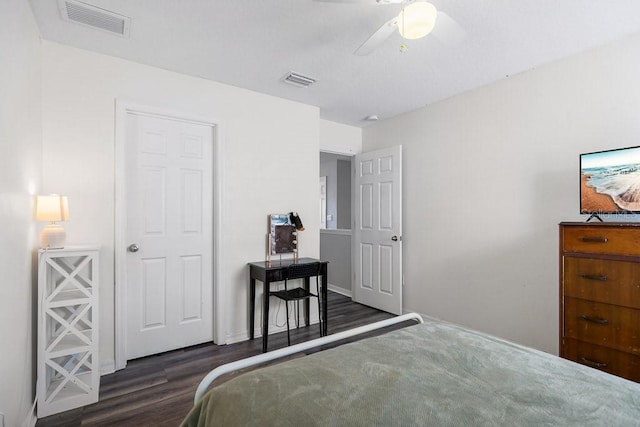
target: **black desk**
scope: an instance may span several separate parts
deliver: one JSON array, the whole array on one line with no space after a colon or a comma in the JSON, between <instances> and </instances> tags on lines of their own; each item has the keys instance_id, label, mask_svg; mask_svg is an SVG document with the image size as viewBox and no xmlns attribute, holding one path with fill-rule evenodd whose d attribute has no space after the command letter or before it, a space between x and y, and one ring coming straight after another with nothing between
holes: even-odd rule
<instances>
[{"instance_id":1,"label":"black desk","mask_svg":"<svg viewBox=\"0 0 640 427\"><path fill-rule=\"evenodd\" d=\"M255 292L256 280L260 281L264 284L263 305L262 334L262 351L267 352L270 288L271 283L284 280L284 276L289 265L293 263L302 264L316 262L320 262L321 282L320 294L321 292L322 310L321 317L323 321L322 326L322 336L327 335L327 266L328 262L310 258L301 258L296 261L292 259L284 260L277 260L268 262L264 261L249 263L250 269L250 318L249 323L250 339L254 340L255 304ZM304 314L305 324L309 326L309 300L304 300ZM304 289L309 290L310 277L304 277Z\"/></svg>"}]
</instances>

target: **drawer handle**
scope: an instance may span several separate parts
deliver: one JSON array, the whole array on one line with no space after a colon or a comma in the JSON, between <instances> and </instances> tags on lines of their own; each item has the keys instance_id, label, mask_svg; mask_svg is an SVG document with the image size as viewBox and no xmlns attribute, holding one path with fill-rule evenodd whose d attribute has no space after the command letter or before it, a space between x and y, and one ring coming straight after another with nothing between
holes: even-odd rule
<instances>
[{"instance_id":1,"label":"drawer handle","mask_svg":"<svg viewBox=\"0 0 640 427\"><path fill-rule=\"evenodd\" d=\"M609 278L605 275L595 275L583 274L579 276L582 277L584 279L596 281L607 281L608 279Z\"/></svg>"},{"instance_id":2,"label":"drawer handle","mask_svg":"<svg viewBox=\"0 0 640 427\"><path fill-rule=\"evenodd\" d=\"M583 237L580 239L584 242L591 243L607 243L608 241L608 239L604 237Z\"/></svg>"},{"instance_id":3,"label":"drawer handle","mask_svg":"<svg viewBox=\"0 0 640 427\"><path fill-rule=\"evenodd\" d=\"M607 319L592 317L586 315L582 315L579 317L583 320L599 324L603 325L608 324L608 320Z\"/></svg>"},{"instance_id":4,"label":"drawer handle","mask_svg":"<svg viewBox=\"0 0 640 427\"><path fill-rule=\"evenodd\" d=\"M607 363L603 363L590 360L585 358L586 357L581 357L580 360L582 363L588 366L595 368L605 368L609 365Z\"/></svg>"}]
</instances>

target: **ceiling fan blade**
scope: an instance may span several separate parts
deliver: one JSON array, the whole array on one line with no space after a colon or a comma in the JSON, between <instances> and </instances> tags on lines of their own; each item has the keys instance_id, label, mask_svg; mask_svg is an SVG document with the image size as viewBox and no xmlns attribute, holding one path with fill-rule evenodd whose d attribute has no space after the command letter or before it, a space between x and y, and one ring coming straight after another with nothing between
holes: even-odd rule
<instances>
[{"instance_id":1,"label":"ceiling fan blade","mask_svg":"<svg viewBox=\"0 0 640 427\"><path fill-rule=\"evenodd\" d=\"M374 5L379 4L398 4L403 3L408 0L312 0L318 2L335 3L366 4L370 4Z\"/></svg>"},{"instance_id":2,"label":"ceiling fan blade","mask_svg":"<svg viewBox=\"0 0 640 427\"><path fill-rule=\"evenodd\" d=\"M375 0L312 0L317 2L332 3L342 3L361 4L375 4L379 3Z\"/></svg>"},{"instance_id":3,"label":"ceiling fan blade","mask_svg":"<svg viewBox=\"0 0 640 427\"><path fill-rule=\"evenodd\" d=\"M455 46L461 44L466 37L466 32L453 18L444 12L438 11L437 19L432 35L444 44L448 46Z\"/></svg>"},{"instance_id":4,"label":"ceiling fan blade","mask_svg":"<svg viewBox=\"0 0 640 427\"><path fill-rule=\"evenodd\" d=\"M397 17L395 17L385 23L356 50L354 54L359 56L363 56L367 55L373 51L377 48L397 30Z\"/></svg>"}]
</instances>

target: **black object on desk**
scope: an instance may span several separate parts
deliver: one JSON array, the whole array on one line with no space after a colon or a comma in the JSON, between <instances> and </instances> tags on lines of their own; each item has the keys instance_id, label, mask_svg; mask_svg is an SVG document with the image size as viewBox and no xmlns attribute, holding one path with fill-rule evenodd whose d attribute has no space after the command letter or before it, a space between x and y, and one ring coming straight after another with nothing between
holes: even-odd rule
<instances>
[{"instance_id":1,"label":"black object on desk","mask_svg":"<svg viewBox=\"0 0 640 427\"><path fill-rule=\"evenodd\" d=\"M291 259L283 260L262 261L249 263L250 271L250 318L249 323L250 339L254 340L255 306L255 293L256 279L264 283L263 305L262 334L262 351L267 352L268 334L269 311L270 287L271 283L285 280L290 264L296 264L300 265L307 264L320 263L320 267L319 272L322 278L320 293L322 311L321 315L321 331L323 336L327 336L327 266L328 262L310 258L301 258L297 260ZM300 278L304 278L304 289L309 292L310 279L311 275L316 273L310 273L309 270L296 277L288 277L288 279ZM309 299L304 300L304 313L305 325L309 326Z\"/></svg>"}]
</instances>

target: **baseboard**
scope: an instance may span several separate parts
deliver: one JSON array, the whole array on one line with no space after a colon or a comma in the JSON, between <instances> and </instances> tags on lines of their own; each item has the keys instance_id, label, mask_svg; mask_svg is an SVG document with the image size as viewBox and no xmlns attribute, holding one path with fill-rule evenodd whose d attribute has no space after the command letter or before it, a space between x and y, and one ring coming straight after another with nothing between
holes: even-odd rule
<instances>
[{"instance_id":1,"label":"baseboard","mask_svg":"<svg viewBox=\"0 0 640 427\"><path fill-rule=\"evenodd\" d=\"M226 338L226 344L232 344L240 342L249 340L249 332L239 332L232 334L228 334ZM286 324L282 326L278 326L270 323L269 328L269 335L275 334L281 332L286 332L287 329ZM254 328L254 339L262 338L262 332L261 327ZM318 323L318 319L311 318L309 324L313 325ZM300 323L303 323L302 319Z\"/></svg>"},{"instance_id":2,"label":"baseboard","mask_svg":"<svg viewBox=\"0 0 640 427\"><path fill-rule=\"evenodd\" d=\"M115 360L108 360L106 361L101 363L100 366L100 374L101 376L113 373L116 371L115 366Z\"/></svg>"},{"instance_id":3,"label":"baseboard","mask_svg":"<svg viewBox=\"0 0 640 427\"><path fill-rule=\"evenodd\" d=\"M442 319L411 310L408 310L403 308L402 313L402 314L415 313L419 314L423 319L423 320L435 322L446 322L442 320ZM451 322L447 322L445 323L449 323Z\"/></svg>"},{"instance_id":4,"label":"baseboard","mask_svg":"<svg viewBox=\"0 0 640 427\"><path fill-rule=\"evenodd\" d=\"M248 332L239 332L237 333L228 334L226 338L226 344L233 344L239 342L246 341L250 339ZM269 325L269 335L285 331L287 330L286 325L281 327L271 324L273 325ZM261 338L262 334L261 326L254 329L254 338Z\"/></svg>"},{"instance_id":5,"label":"baseboard","mask_svg":"<svg viewBox=\"0 0 640 427\"><path fill-rule=\"evenodd\" d=\"M352 291L341 287L335 286L337 285L328 284L327 289L333 292L352 298Z\"/></svg>"},{"instance_id":6,"label":"baseboard","mask_svg":"<svg viewBox=\"0 0 640 427\"><path fill-rule=\"evenodd\" d=\"M35 427L37 420L37 418L35 410L35 405L33 409L30 413L29 413L25 419L24 426L27 427Z\"/></svg>"}]
</instances>

